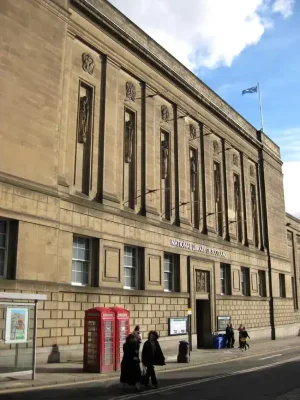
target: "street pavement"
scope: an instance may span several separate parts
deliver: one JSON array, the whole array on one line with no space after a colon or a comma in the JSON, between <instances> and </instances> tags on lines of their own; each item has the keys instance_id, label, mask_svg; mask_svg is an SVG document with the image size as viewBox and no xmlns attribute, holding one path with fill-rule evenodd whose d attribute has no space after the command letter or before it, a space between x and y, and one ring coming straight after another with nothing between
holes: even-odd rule
<instances>
[{"instance_id":1,"label":"street pavement","mask_svg":"<svg viewBox=\"0 0 300 400\"><path fill-rule=\"evenodd\" d=\"M68 400L74 399L81 400L123 400L147 398L149 400L156 400L162 397L168 396L174 400L187 400L191 399L206 400L228 399L233 400L300 400L300 381L299 377L300 359L300 348L295 348L284 351L280 351L262 355L258 354L251 358L243 358L216 364L186 368L182 370L164 371L159 372L159 389L144 389L142 393L137 393L132 389L122 389L116 381L94 382L89 382L82 384L76 384L60 387L14 393L7 393L0 395L4 400L24 400L28 398L32 400L51 400L55 399Z\"/></svg>"}]
</instances>

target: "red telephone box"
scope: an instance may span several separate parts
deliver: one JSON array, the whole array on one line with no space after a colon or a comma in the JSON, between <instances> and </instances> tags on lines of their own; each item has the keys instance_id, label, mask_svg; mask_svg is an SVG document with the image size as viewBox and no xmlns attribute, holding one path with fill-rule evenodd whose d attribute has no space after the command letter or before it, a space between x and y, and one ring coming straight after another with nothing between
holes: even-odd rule
<instances>
[{"instance_id":1,"label":"red telephone box","mask_svg":"<svg viewBox=\"0 0 300 400\"><path fill-rule=\"evenodd\" d=\"M115 367L115 314L111 309L102 307L97 307L85 311L84 334L84 372L90 372L105 373L114 371Z\"/></svg>"},{"instance_id":2,"label":"red telephone box","mask_svg":"<svg viewBox=\"0 0 300 400\"><path fill-rule=\"evenodd\" d=\"M113 310L115 314L116 325L115 344L115 364L116 370L120 369L120 365L123 355L123 344L125 343L126 339L130 332L130 312L120 307L112 307L111 310Z\"/></svg>"}]
</instances>

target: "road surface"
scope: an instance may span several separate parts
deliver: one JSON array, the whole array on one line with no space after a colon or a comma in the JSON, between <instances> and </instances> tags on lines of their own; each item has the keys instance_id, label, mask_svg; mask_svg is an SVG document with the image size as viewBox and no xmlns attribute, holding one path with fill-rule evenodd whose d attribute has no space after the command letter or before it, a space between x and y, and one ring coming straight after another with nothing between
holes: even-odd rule
<instances>
[{"instance_id":1,"label":"road surface","mask_svg":"<svg viewBox=\"0 0 300 400\"><path fill-rule=\"evenodd\" d=\"M156 400L168 396L172 400L188 400L192 399L203 400L218 400L222 399L239 400L267 400L300 399L300 349L283 352L270 353L270 355L258 356L253 358L212 365L204 367L189 368L179 371L166 372L159 375L159 389L146 389L141 393L137 393L130 389L122 389L117 382L76 384L62 387L2 394L0 398L7 400L49 400L120 400L139 399Z\"/></svg>"}]
</instances>

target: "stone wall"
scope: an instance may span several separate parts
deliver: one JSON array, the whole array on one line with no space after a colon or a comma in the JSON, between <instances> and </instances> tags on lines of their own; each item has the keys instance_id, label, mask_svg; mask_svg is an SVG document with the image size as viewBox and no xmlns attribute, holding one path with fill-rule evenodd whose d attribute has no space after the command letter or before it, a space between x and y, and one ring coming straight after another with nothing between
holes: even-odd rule
<instances>
[{"instance_id":1,"label":"stone wall","mask_svg":"<svg viewBox=\"0 0 300 400\"><path fill-rule=\"evenodd\" d=\"M286 325L290 324L299 323L300 321L300 316L299 311L295 312L293 303L293 299L289 298L277 298L275 299L274 300L274 304L275 316L274 314L275 320L275 325Z\"/></svg>"},{"instance_id":2,"label":"stone wall","mask_svg":"<svg viewBox=\"0 0 300 400\"><path fill-rule=\"evenodd\" d=\"M231 316L231 320L234 327L236 330L241 323L248 329L255 328L259 328L266 327L270 326L269 305L269 300L255 300L250 298L248 299L240 299L242 300L231 299L217 300L216 305L217 315L224 316Z\"/></svg>"},{"instance_id":3,"label":"stone wall","mask_svg":"<svg viewBox=\"0 0 300 400\"><path fill-rule=\"evenodd\" d=\"M72 288L68 290L66 287L48 284L38 284L33 282L11 281L5 281L0 287L0 291L5 291L21 293L42 293L47 295L48 301L40 301L38 304L38 319L37 342L37 347L49 347L55 345L62 346L83 344L84 311L94 307L112 307L116 306L124 308L130 312L130 316L131 330L139 324L144 338L149 330L157 330L161 337L168 336L168 318L173 317L182 317L186 315L188 304L188 295L172 293L142 292L138 295L131 295L124 290L117 292L103 289L89 288ZM0 338L3 338L4 328L4 309L0 310ZM9 349L11 345L6 345L0 342L0 350Z\"/></svg>"}]
</instances>

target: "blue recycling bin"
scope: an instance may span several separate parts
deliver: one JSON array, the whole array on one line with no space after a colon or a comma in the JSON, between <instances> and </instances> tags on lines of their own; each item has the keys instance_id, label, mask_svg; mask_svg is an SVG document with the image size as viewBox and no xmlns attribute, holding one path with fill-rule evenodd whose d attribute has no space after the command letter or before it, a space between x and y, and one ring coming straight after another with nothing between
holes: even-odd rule
<instances>
[{"instance_id":1,"label":"blue recycling bin","mask_svg":"<svg viewBox=\"0 0 300 400\"><path fill-rule=\"evenodd\" d=\"M226 347L226 336L223 334L219 334L219 335L214 337L213 340L213 348L216 349L222 349Z\"/></svg>"}]
</instances>

